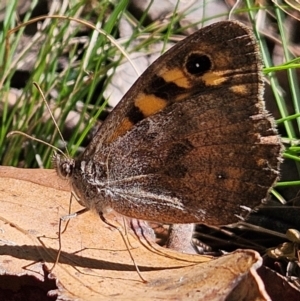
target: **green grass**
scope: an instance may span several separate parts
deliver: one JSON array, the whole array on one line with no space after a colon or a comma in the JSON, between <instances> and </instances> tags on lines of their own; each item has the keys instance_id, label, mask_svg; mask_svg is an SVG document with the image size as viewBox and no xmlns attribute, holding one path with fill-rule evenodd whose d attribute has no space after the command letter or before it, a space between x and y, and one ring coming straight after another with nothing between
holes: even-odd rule
<instances>
[{"instance_id":1,"label":"green grass","mask_svg":"<svg viewBox=\"0 0 300 301\"><path fill-rule=\"evenodd\" d=\"M136 20L127 10L127 0L115 1L113 6L111 1L99 1L98 6L93 8L94 13L82 13L86 0L62 11L55 12L66 19L54 17L45 19L32 20L30 9L24 19L29 22L24 26L16 26L16 1L11 1L7 10L3 31L0 37L1 41L0 54L1 76L0 95L3 102L3 112L1 118L0 143L0 161L2 165L33 167L38 166L35 155L39 155L45 167L51 167L51 155L53 150L47 146L20 136L6 137L8 132L15 130L22 131L39 139L44 140L54 145L58 145L59 136L52 120L44 116L49 116L40 94L34 86L33 81L39 84L56 118L59 128L63 131L67 116L72 111L80 111L80 120L69 138L67 147L73 156L103 109L106 102L102 94L113 75L107 76L108 70L114 70L125 58L127 52L139 51L147 54L149 45L154 43L158 40L166 42L176 33L180 32L178 22L188 11L179 11L170 15L168 23L156 21L145 26L141 23L146 17L147 9L140 20ZM19 65L33 49L36 49L34 60L34 66L29 79L15 105L9 109L6 99L11 86L12 79ZM42 29L18 52L21 42L21 37L26 27L38 22ZM133 32L131 36L120 41L113 39L118 37L118 27L121 17L133 25ZM59 59L65 55L70 63L58 72ZM78 18L91 24L89 25L71 21L66 18ZM78 34L84 26L87 34L79 38ZM101 28L101 32L93 30L92 26ZM82 107L78 110L77 105L83 103Z\"/></svg>"},{"instance_id":2,"label":"green grass","mask_svg":"<svg viewBox=\"0 0 300 301\"><path fill-rule=\"evenodd\" d=\"M5 51L5 47L1 48L2 81L1 98L5 98L7 92L10 88L10 83L18 62L22 61L23 56L34 48L38 49L33 70L25 88L17 103L11 111L5 106L2 118L0 142L2 146L0 152L1 164L18 166L21 157L23 166L35 166L35 154L39 154L46 167L50 166L52 149L39 143L34 142L19 136L14 136L7 140L6 135L11 130L18 130L56 145L59 138L52 120L44 121L47 114L45 106L37 89L33 86L33 82L38 82L56 117L60 129L63 129L68 113L75 109L79 101L84 103L80 112L81 119L75 128L68 142L68 147L72 156L76 150L73 146L80 143L93 124L89 120L98 116L105 102L102 94L109 80L105 75L108 70L118 64L119 60L115 61L114 57L119 51L104 34L88 29L89 33L85 37L78 38L79 28L85 26L73 21L74 26L70 27L70 21L54 18L38 21L49 24L33 37L30 43L18 58L13 57L19 42L19 38L25 27L21 27L10 36L9 43L9 51ZM115 35L117 31L117 26L128 1L119 1L114 7L112 13L108 13L112 10L108 1L102 1L96 10L102 12L96 20L94 15L90 17L88 13L83 19L93 18L94 25L104 23L102 30L108 35ZM5 45L9 30L15 27L13 12L8 17L1 45ZM83 8L84 2L59 14L75 18ZM59 60L64 54L71 63L58 72ZM98 85L103 85L102 91L96 95L96 89ZM78 130L83 122L86 126L85 131ZM56 93L55 98L51 97L51 93ZM94 40L92 44L89 39Z\"/></svg>"},{"instance_id":3,"label":"green grass","mask_svg":"<svg viewBox=\"0 0 300 301\"><path fill-rule=\"evenodd\" d=\"M254 28L259 41L263 60L265 67L264 71L268 80L269 80L281 117L281 118L277 120L277 124L279 125L283 124L286 132L286 137L282 135L282 141L284 141L285 148L284 157L285 160L293 160L298 170L298 177L300 172L299 147L295 146L295 144L299 144L299 137L298 132L300 128L300 93L299 80L295 69L300 67L300 63L299 58L294 58L291 53L288 47L290 45L284 29L284 21L286 17L282 9L274 5L272 11L277 21L278 28L280 35L280 40L283 50L284 58L287 63L274 67L265 38ZM294 114L289 115L286 100L280 88L279 80L278 82L276 71L281 71L286 69L292 99ZM293 181L282 181L277 183L276 187L300 186L300 182L296 179ZM273 190L273 193L278 199L283 200L279 193ZM250 12L250 16L253 22L255 17L253 11ZM253 3L251 1L247 1L249 6ZM295 125L294 120L296 120L296 128Z\"/></svg>"},{"instance_id":4,"label":"green grass","mask_svg":"<svg viewBox=\"0 0 300 301\"><path fill-rule=\"evenodd\" d=\"M80 112L80 119L69 138L67 147L71 156L75 155L77 150L101 113L106 103L103 94L112 76L107 76L108 70L113 70L126 59L126 53L137 51L149 53L149 45L162 40L165 44L170 40L176 40L183 29L202 23L204 19L199 19L195 24L191 24L183 28L179 26L180 19L190 13L190 9L180 10L176 5L174 13L165 17L168 22L158 20L146 25L142 22L146 17L147 9L139 21L127 10L127 0L115 1L93 1L98 4L92 11L82 12L86 1L78 2L73 6L55 13L66 18L55 18L39 19L39 25L41 29L25 46L21 47L22 51L16 57L16 49L20 47L21 37L26 27L16 23L16 1L9 1L3 25L3 29L0 33L0 67L1 77L0 93L2 110L0 136L0 164L5 165L31 167L38 166L36 155L40 156L45 167L51 167L52 149L42 144L17 135L7 138L7 133L13 130L19 130L52 144L58 146L60 138L53 122L49 117L40 94L33 84L34 81L39 84L56 118L59 128L63 131L67 116L72 111ZM281 116L277 123L283 123L287 133L287 137L283 137L284 141L288 141L285 158L298 158L299 149L295 144L298 139L295 129L292 125L291 120L297 119L298 129L300 124L299 82L294 68L298 67L300 62L290 55L283 29L283 12L279 9L273 7L273 11L276 18L284 49L285 58L288 63L274 67L271 62L271 57L264 37L259 31L254 29L259 41L265 66L265 72L272 86ZM36 49L33 70L28 81L16 103L13 107L9 108L6 100L11 87L11 83L18 66L32 49ZM294 107L294 114L289 117L284 99L279 91L276 70L287 69ZM246 8L238 9L234 13L246 13L254 23L256 16L264 7L254 6L253 1L248 0ZM118 26L122 17L133 27L132 35L124 39L118 39ZM77 18L84 20L101 29L101 32L92 29L92 26L78 22L71 21L66 17ZM65 56L70 63L59 70L59 58ZM31 10L29 10L23 20L31 20ZM83 105L78 109L78 103ZM33 0L32 7L36 4ZM207 9L204 5L203 12Z\"/></svg>"}]
</instances>

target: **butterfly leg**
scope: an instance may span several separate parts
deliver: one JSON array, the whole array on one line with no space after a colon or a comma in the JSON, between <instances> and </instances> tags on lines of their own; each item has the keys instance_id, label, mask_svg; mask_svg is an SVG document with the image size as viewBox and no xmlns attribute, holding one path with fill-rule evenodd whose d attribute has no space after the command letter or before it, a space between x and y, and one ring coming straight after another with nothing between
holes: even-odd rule
<instances>
[{"instance_id":1,"label":"butterfly leg","mask_svg":"<svg viewBox=\"0 0 300 301\"><path fill-rule=\"evenodd\" d=\"M74 218L90 210L88 208L84 208L74 213L66 215L61 217L59 221L59 229L58 236L59 246L55 262L50 270L50 272L52 271L59 261L60 255L61 255L62 247L61 236L63 232L65 232L67 225L62 231L62 222L67 221L67 224L69 223L70 219Z\"/></svg>"},{"instance_id":2,"label":"butterfly leg","mask_svg":"<svg viewBox=\"0 0 300 301\"><path fill-rule=\"evenodd\" d=\"M127 239L125 237L120 228L111 223L105 218L103 213L101 212L99 212L99 216L102 221L109 226L117 230L120 234L125 245L127 250L128 250L129 255L135 267L137 273L142 282L147 283L147 282L142 276L138 266L136 263L134 258L130 250L129 243Z\"/></svg>"}]
</instances>

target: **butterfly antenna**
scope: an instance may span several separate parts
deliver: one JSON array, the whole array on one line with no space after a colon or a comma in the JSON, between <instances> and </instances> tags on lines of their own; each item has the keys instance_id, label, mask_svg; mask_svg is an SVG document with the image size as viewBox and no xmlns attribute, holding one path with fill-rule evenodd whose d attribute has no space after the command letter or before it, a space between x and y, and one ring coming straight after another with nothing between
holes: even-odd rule
<instances>
[{"instance_id":1,"label":"butterfly antenna","mask_svg":"<svg viewBox=\"0 0 300 301\"><path fill-rule=\"evenodd\" d=\"M69 153L67 148L67 144L63 137L63 136L60 130L56 121L50 108L49 105L46 100L44 94L42 90L38 84L39 83L33 82L33 84L38 90L41 95L44 102L53 121L55 125L61 139L63 141L64 147L68 156L69 156ZM63 153L65 157L65 154L61 151L59 152ZM58 148L54 147L52 147L56 149ZM48 145L47 143L44 144Z\"/></svg>"},{"instance_id":2,"label":"butterfly antenna","mask_svg":"<svg viewBox=\"0 0 300 301\"><path fill-rule=\"evenodd\" d=\"M58 152L62 154L64 157L65 155L65 153L63 151L56 147L44 141L37 138L31 136L23 132L19 131L12 131L8 133L7 136L8 137L18 134L19 135L25 136L25 137L34 141L36 141L40 143L44 144L54 149Z\"/></svg>"}]
</instances>

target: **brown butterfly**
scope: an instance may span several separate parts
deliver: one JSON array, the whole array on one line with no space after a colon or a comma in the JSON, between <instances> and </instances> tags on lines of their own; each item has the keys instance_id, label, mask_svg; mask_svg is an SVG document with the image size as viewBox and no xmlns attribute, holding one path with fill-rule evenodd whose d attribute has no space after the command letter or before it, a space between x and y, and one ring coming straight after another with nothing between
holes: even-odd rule
<instances>
[{"instance_id":1,"label":"brown butterfly","mask_svg":"<svg viewBox=\"0 0 300 301\"><path fill-rule=\"evenodd\" d=\"M81 204L88 209L96 210L101 216L112 209L121 214L133 218L168 223L188 223L203 222L211 224L226 224L237 220L236 216L243 213L241 206L254 207L264 199L278 178L282 147L273 119L265 109L263 98L263 85L262 66L256 41L250 29L238 22L223 21L204 28L178 43L153 63L135 83L108 117L82 155L76 160L55 154L54 161L57 172L63 179L68 179Z\"/></svg>"}]
</instances>

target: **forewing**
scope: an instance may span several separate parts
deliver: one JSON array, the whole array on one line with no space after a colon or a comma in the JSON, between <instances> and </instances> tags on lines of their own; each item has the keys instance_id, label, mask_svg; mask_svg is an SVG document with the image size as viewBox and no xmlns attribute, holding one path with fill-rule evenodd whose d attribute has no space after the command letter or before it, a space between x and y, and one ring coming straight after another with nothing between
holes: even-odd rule
<instances>
[{"instance_id":1,"label":"forewing","mask_svg":"<svg viewBox=\"0 0 300 301\"><path fill-rule=\"evenodd\" d=\"M213 90L216 94L219 89L223 93L229 89L239 91L247 90L250 83L254 94L261 93L261 75L256 73L261 69L261 63L258 57L256 43L249 29L240 23L226 21L213 24L200 30L178 43L152 64L140 77L106 119L91 143L86 149L83 158L89 158L111 143L119 137L124 135L142 120L160 112L175 102L182 102L194 95L206 94ZM210 67L204 74L192 74L189 69L198 63L197 54L209 59L210 66L206 66L206 62L198 61L205 67ZM240 71L243 76L239 77ZM250 75L245 76L246 72Z\"/></svg>"}]
</instances>

